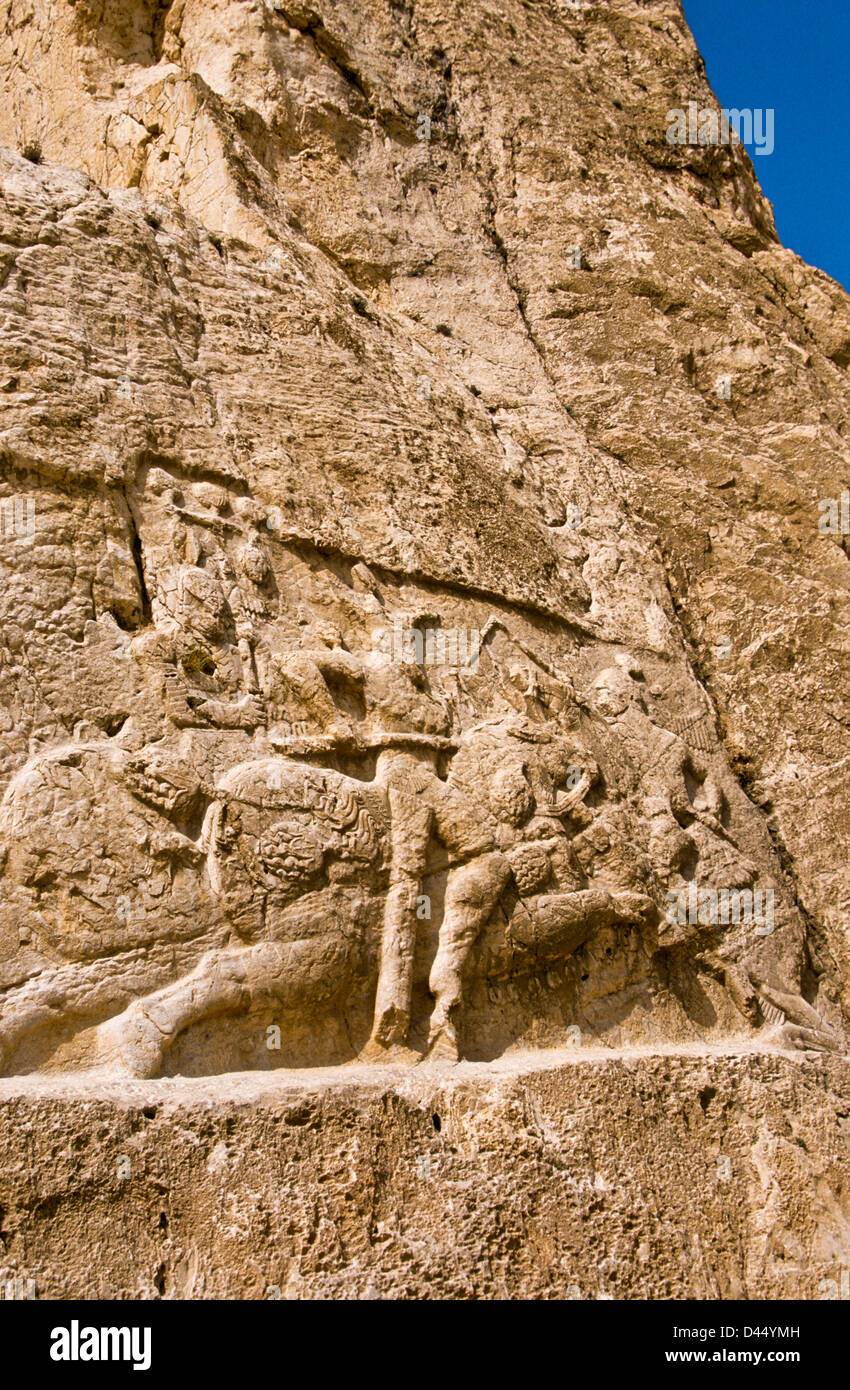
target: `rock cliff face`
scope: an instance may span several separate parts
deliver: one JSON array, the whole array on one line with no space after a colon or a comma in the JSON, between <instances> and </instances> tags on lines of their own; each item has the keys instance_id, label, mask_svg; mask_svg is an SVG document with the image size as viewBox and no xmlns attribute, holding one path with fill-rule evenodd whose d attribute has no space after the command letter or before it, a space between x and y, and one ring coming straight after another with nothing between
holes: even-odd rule
<instances>
[{"instance_id":1,"label":"rock cliff face","mask_svg":"<svg viewBox=\"0 0 850 1390\"><path fill-rule=\"evenodd\" d=\"M845 735L850 727L850 573L840 502L846 475L850 301L837 285L784 248L741 143L670 144L670 111L717 108L678 0L327 2L319 11L293 0L6 0L0 47L0 884L0 1063L13 1104L47 1106L62 1129L68 1073L84 1071L107 1111L121 1086L178 1087L192 1119L198 1085L153 1078L328 1067L327 1126L314 1125L317 1163L359 1074L428 1090L431 1067L465 1058L476 1064L470 1134L507 1057L570 1049L563 1088L600 1047L621 1060L647 1050L718 1056L728 1108L770 1106L765 1068L783 1066L790 1110L806 1125L819 1097L841 1117L850 992ZM794 1296L814 1266L849 1249L841 1164L831 1141L798 1183L831 1191L829 1220L783 1225L781 1273L756 1248L758 1184L740 1189L748 1264L694 1286L650 1253L620 1296ZM134 1294L81 1264L59 1276L38 1222L34 1241L54 1291ZM573 1286L555 1252L505 1286L513 1296ZM347 1240L332 1245L306 1295L369 1291L344 1276ZM152 1281L152 1291L189 1298L224 1289L209 1245L202 1280ZM438 1291L426 1269L410 1284L377 1257L374 1287L385 1297ZM457 1289L500 1296L472 1245L456 1259ZM19 1271L29 1216L16 1188L17 1225L0 1258ZM740 1116L740 1161L759 1168L762 1137ZM246 1265L227 1294L257 1296ZM295 1206L315 1212L319 1199L306 1179ZM742 1101L735 1055L752 1058ZM590 1224L587 1251L612 1236Z\"/></svg>"}]
</instances>

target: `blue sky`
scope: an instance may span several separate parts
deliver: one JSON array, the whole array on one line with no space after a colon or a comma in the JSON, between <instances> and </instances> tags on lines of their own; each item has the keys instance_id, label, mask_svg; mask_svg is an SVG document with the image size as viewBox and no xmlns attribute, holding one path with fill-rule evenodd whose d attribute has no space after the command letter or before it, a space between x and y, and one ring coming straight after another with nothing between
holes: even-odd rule
<instances>
[{"instance_id":1,"label":"blue sky","mask_svg":"<svg viewBox=\"0 0 850 1390\"><path fill-rule=\"evenodd\" d=\"M762 188L774 206L777 228L783 243L850 289L850 154L848 150L850 87L850 0L744 0L735 6L715 0L682 0L686 16L705 62L710 83L723 107L775 109L775 152L761 157L749 149Z\"/></svg>"}]
</instances>

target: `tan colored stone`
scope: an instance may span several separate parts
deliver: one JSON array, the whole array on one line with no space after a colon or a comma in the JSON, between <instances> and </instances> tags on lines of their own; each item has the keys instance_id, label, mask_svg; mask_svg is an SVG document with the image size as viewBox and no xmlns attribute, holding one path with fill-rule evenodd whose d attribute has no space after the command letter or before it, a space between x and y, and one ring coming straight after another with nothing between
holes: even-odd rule
<instances>
[{"instance_id":1,"label":"tan colored stone","mask_svg":"<svg viewBox=\"0 0 850 1390\"><path fill-rule=\"evenodd\" d=\"M595 1048L627 1059L635 1048L710 1056L758 1097L772 1068L788 1078L789 1122L813 1126L814 1095L838 1107L843 1063L787 1055L845 1052L850 979L844 731L849 723L846 538L819 530L823 503L846 484L850 306L841 288L779 245L769 208L742 147L674 146L664 137L670 108L715 104L677 0L593 4L423 0L414 7L330 0L318 11L295 0L8 0L0 52L0 714L0 1071L22 1077L16 1105L64 1106L65 1073L86 1073L118 1136L122 1090L150 1078L293 1070L348 1065L389 1098L399 1065L425 1095L439 1064L468 1058L479 1107L512 1057L559 1049L571 1066L545 1075L566 1093ZM692 1277L647 1236L643 1288L654 1296L783 1297L775 1268ZM453 1294L498 1290L470 1245L458 1254ZM191 1298L222 1287L208 1242L201 1284L185 1273L159 1291ZM341 1090L330 1087L314 1153L331 1152ZM344 1280L338 1249L309 1295L367 1288ZM511 1296L543 1296L537 1270L510 1277ZM413 1297L393 1266L377 1265L376 1288ZM751 1190L740 1204L752 1260L757 1202ZM107 1282L53 1273L58 1286L103 1293ZM197 1125L194 1082L145 1082L174 1087ZM667 1135L673 1167L691 1162L691 1141ZM550 1265L551 1290L582 1284ZM646 1059L646 1094L668 1084ZM612 1098L602 1132L627 1122ZM799 1288L802 1226L791 1221ZM253 1297L244 1267L232 1287Z\"/></svg>"}]
</instances>

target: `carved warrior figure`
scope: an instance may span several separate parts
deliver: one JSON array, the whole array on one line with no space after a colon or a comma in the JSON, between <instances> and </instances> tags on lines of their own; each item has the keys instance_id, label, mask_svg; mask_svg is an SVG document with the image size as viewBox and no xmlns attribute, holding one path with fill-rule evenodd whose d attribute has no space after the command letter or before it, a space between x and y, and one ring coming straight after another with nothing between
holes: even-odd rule
<instances>
[{"instance_id":1,"label":"carved warrior figure","mask_svg":"<svg viewBox=\"0 0 850 1390\"><path fill-rule=\"evenodd\" d=\"M511 928L518 939L534 945L551 964L574 951L599 927L621 921L651 921L655 907L648 896L592 885L570 850L562 821L578 810L599 772L587 756L577 784L568 794L560 790L571 769L575 748L549 735L535 735L524 721L499 721L471 732L462 744L445 785L422 756L395 750L381 759L378 776L388 787L393 829L393 875L386 906L373 1044L404 1044L410 1021L411 976L416 932L415 906L421 889L430 834L436 834L448 852L450 869L438 949L429 980L435 1004L431 1022L430 1052L456 1058L459 1050L457 1020L462 1001L464 974L477 939L512 879L527 917ZM488 801L480 811L480 788L488 788Z\"/></svg>"},{"instance_id":2,"label":"carved warrior figure","mask_svg":"<svg viewBox=\"0 0 850 1390\"><path fill-rule=\"evenodd\" d=\"M165 694L167 711L177 727L256 728L262 721L261 689L257 668L258 621L268 614L262 591L270 572L269 561L255 534L246 534L240 522L221 515L230 504L222 490L195 484L192 506L167 472L153 468L146 481L148 497L156 502L156 539L142 546L142 557L154 628L135 642L137 652L154 652L165 659Z\"/></svg>"},{"instance_id":3,"label":"carved warrior figure","mask_svg":"<svg viewBox=\"0 0 850 1390\"><path fill-rule=\"evenodd\" d=\"M271 658L272 715L290 711L294 702L305 726L318 729L323 741L330 747L342 742L354 742L356 737L351 719L346 717L332 694L331 683L351 691L355 700L362 697L365 675L363 664L344 648L341 635L331 623L303 621L302 625L301 646L284 654L276 654ZM290 740L289 719L281 726L273 722L268 734L272 744L285 746Z\"/></svg>"}]
</instances>

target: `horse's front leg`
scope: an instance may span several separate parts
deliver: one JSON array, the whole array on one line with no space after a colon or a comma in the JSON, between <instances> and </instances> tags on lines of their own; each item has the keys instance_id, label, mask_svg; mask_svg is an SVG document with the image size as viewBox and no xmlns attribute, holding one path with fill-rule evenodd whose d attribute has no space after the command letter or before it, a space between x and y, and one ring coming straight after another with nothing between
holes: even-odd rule
<instances>
[{"instance_id":1,"label":"horse's front leg","mask_svg":"<svg viewBox=\"0 0 850 1390\"><path fill-rule=\"evenodd\" d=\"M244 1012L251 1004L277 994L281 965L280 954L272 942L255 946L216 951L205 957L191 974L176 983L132 1004L125 1012L110 1020L98 1030L98 1051L103 1064L119 1067L137 1078L152 1078L160 1072L166 1051L188 1026L219 1014Z\"/></svg>"}]
</instances>

